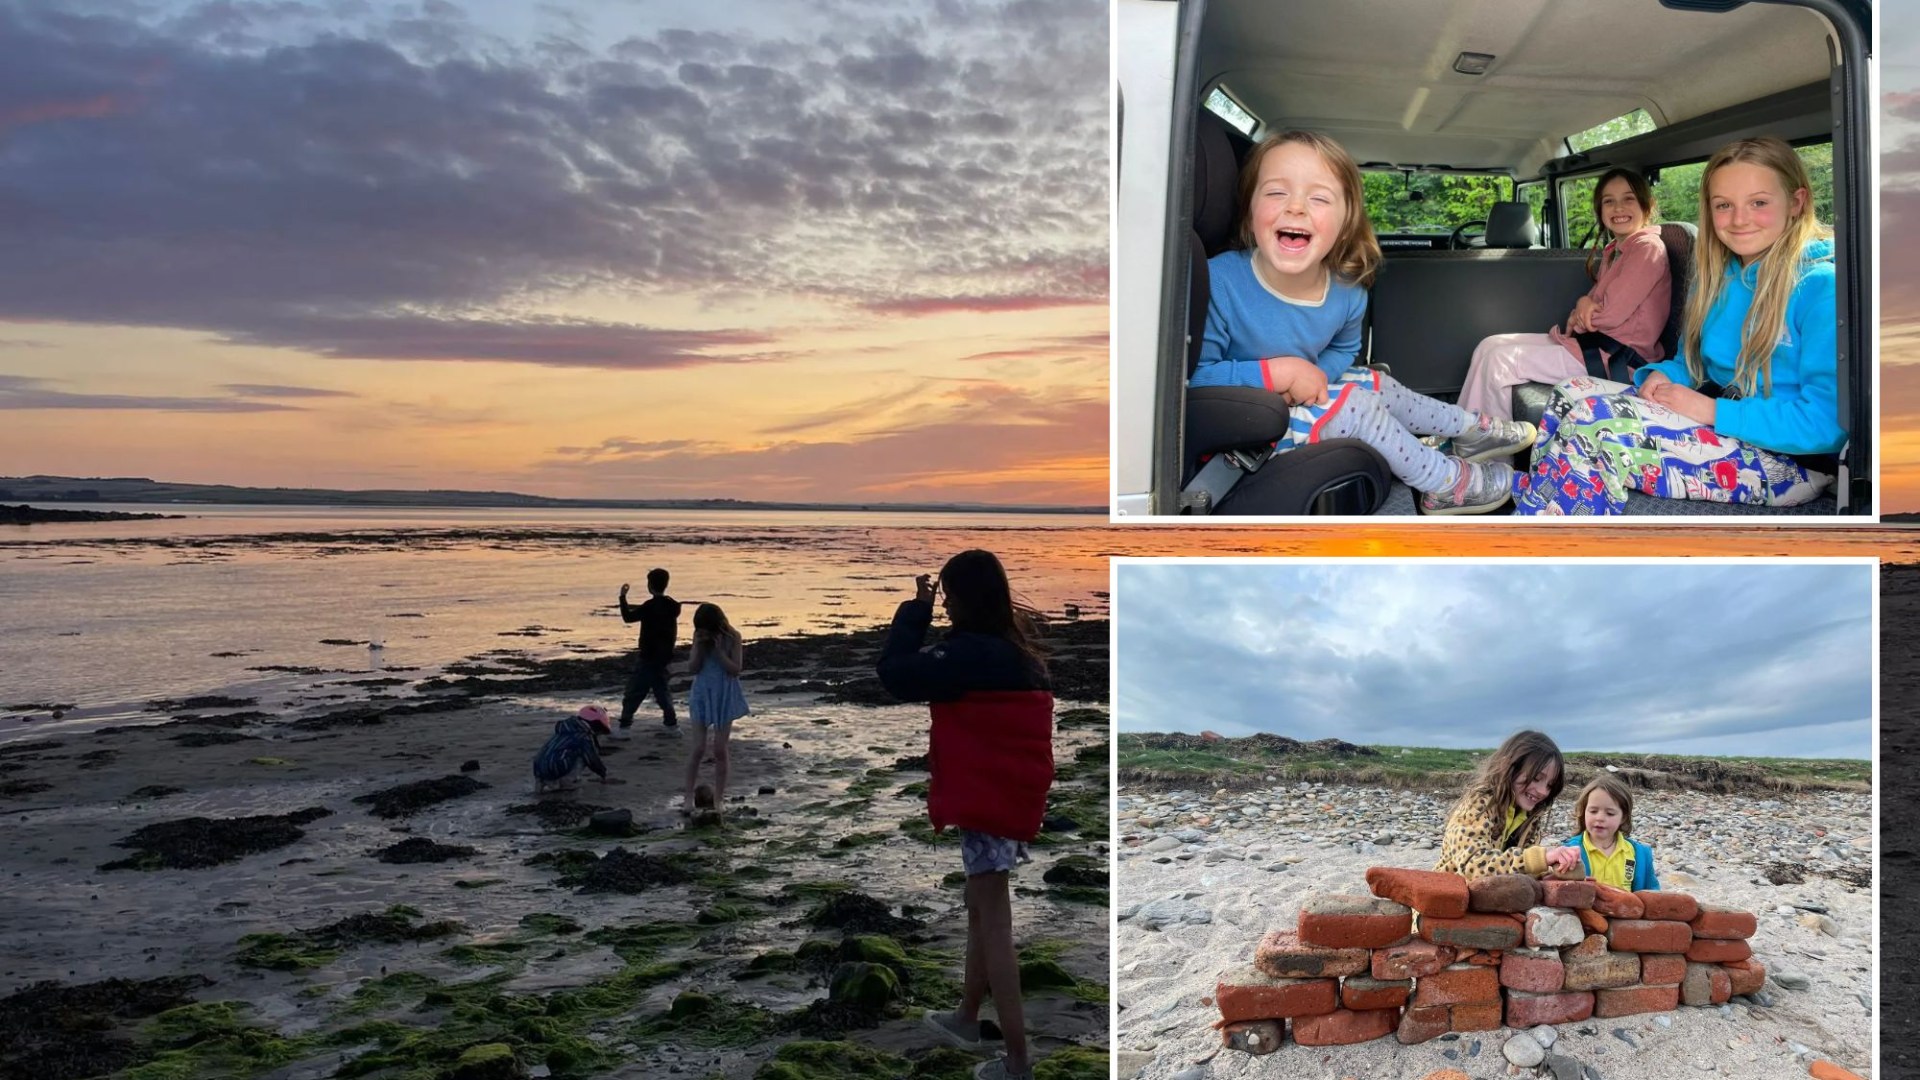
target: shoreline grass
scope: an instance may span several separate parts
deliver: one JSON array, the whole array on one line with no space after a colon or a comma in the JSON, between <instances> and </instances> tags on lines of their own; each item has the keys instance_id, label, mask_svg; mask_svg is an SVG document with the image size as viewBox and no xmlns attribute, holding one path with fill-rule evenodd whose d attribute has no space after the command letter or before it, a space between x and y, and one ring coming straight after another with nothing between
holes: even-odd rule
<instances>
[{"instance_id":1,"label":"shoreline grass","mask_svg":"<svg viewBox=\"0 0 1920 1080\"><path fill-rule=\"evenodd\" d=\"M1162 787L1190 786L1241 787L1297 782L1358 784L1419 790L1458 790L1490 751L1381 745L1359 746L1330 739L1305 745L1267 734L1237 739L1203 740L1199 735L1119 734L1117 739L1118 777L1122 785ZM1579 751L1567 753L1569 789L1609 766L1632 786L1653 789L1697 790L1730 793L1825 791L1860 792L1871 790L1872 763L1866 760L1778 758L1747 756L1668 755Z\"/></svg>"}]
</instances>

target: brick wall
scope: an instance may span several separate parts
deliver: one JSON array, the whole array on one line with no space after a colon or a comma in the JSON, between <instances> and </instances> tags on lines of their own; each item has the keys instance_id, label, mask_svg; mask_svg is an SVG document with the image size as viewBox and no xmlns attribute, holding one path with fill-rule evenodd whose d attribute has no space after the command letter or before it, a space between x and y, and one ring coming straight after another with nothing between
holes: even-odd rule
<instances>
[{"instance_id":1,"label":"brick wall","mask_svg":"<svg viewBox=\"0 0 1920 1080\"><path fill-rule=\"evenodd\" d=\"M1539 881L1524 875L1497 875L1469 881L1451 873L1375 866L1365 874L1371 896L1316 894L1303 903L1296 926L1269 932L1256 946L1253 964L1221 973L1215 996L1226 1044L1254 1053L1272 1052L1290 1036L1302 1046L1345 1044L1392 1036L1409 1045L1447 1033L1527 1027L1717 1004L1760 988L1766 973L1747 945L1757 926L1754 914L1697 903L1691 896L1669 892L1628 892L1589 881Z\"/></svg>"}]
</instances>

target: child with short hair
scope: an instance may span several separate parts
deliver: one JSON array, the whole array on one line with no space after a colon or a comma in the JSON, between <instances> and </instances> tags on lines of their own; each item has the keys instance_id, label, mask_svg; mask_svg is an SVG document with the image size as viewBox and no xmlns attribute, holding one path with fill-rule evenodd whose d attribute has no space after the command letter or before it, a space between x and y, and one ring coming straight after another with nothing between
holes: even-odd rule
<instances>
[{"instance_id":1,"label":"child with short hair","mask_svg":"<svg viewBox=\"0 0 1920 1080\"><path fill-rule=\"evenodd\" d=\"M618 606L624 623L641 623L638 644L638 658L625 690L619 722L619 737L628 738L635 711L651 692L662 711L663 725L671 729L678 724L668 680L677 634L677 621L683 605L666 595L670 572L663 568L653 568L646 578L650 599L638 605L631 605L627 600L629 585L623 583L619 589Z\"/></svg>"},{"instance_id":2,"label":"child with short hair","mask_svg":"<svg viewBox=\"0 0 1920 1080\"><path fill-rule=\"evenodd\" d=\"M1514 733L1484 762L1446 820L1440 857L1434 868L1472 878L1496 874L1524 873L1538 877L1571 869L1578 861L1575 851L1560 845L1550 848L1540 845L1549 809L1564 785L1564 760L1557 745L1547 735L1531 730Z\"/></svg>"},{"instance_id":3,"label":"child with short hair","mask_svg":"<svg viewBox=\"0 0 1920 1080\"><path fill-rule=\"evenodd\" d=\"M533 763L536 794L573 789L579 785L582 767L591 771L604 781L608 775L599 753L597 736L611 732L607 711L596 705L583 706L576 714L556 722L553 732L537 753Z\"/></svg>"},{"instance_id":4,"label":"child with short hair","mask_svg":"<svg viewBox=\"0 0 1920 1080\"><path fill-rule=\"evenodd\" d=\"M1543 438L1533 454L1531 473L1519 480L1516 513L1567 515L1618 514L1631 490L1663 498L1787 507L1812 501L1831 485L1848 434L1839 417L1835 266L1831 232L1815 215L1807 168L1790 145L1776 137L1740 139L1713 154L1702 177L1699 245L1679 357L1645 365L1633 373L1634 386L1581 376L1557 387L1542 420Z\"/></svg>"},{"instance_id":5,"label":"child with short hair","mask_svg":"<svg viewBox=\"0 0 1920 1080\"><path fill-rule=\"evenodd\" d=\"M721 608L711 603L701 603L693 615L694 637L687 668L696 676L689 692L689 709L696 729L693 749L687 765L685 811L691 815L699 806L696 788L700 766L710 743L714 757L715 779L709 803L716 810L722 810L729 769L728 742L732 721L750 713L739 677L743 664L743 643L740 633L731 626Z\"/></svg>"},{"instance_id":6,"label":"child with short hair","mask_svg":"<svg viewBox=\"0 0 1920 1080\"><path fill-rule=\"evenodd\" d=\"M1280 452L1332 438L1357 438L1380 452L1395 476L1422 494L1422 509L1429 514L1480 514L1498 509L1511 499L1513 469L1498 458L1533 445L1536 431L1531 424L1482 416L1409 390L1384 372L1356 366L1368 293L1382 254L1366 214L1361 176L1352 158L1335 140L1316 132L1288 131L1265 138L1250 154L1242 171L1243 220L1237 249L1210 259L1211 296L1199 359L1189 385L1262 387L1279 394L1290 411L1289 427L1274 450ZM1475 448L1473 461L1448 456L1421 442L1419 435L1447 435Z\"/></svg>"},{"instance_id":7,"label":"child with short hair","mask_svg":"<svg viewBox=\"0 0 1920 1080\"><path fill-rule=\"evenodd\" d=\"M1575 820L1582 825L1582 832L1566 840L1564 850L1577 851L1587 876L1598 882L1629 891L1660 890L1650 845L1631 839L1633 799L1629 788L1613 775L1603 774L1582 789L1575 807Z\"/></svg>"},{"instance_id":8,"label":"child with short hair","mask_svg":"<svg viewBox=\"0 0 1920 1080\"><path fill-rule=\"evenodd\" d=\"M1014 599L1003 565L990 551L971 550L952 557L940 571L938 586L926 574L917 577L915 598L900 603L877 670L882 683L897 699L931 702L928 814L936 832L951 824L961 832L968 928L962 999L954 1012L929 1013L926 1022L961 1047L976 1048L989 1037L978 1014L985 998L991 995L1005 1043L1005 1057L983 1063L973 1074L981 1080L1031 1080L1017 952L1014 945L1009 874L1039 831L1052 778L1052 696L1034 610ZM953 630L942 642L923 650L936 595L941 592Z\"/></svg>"}]
</instances>

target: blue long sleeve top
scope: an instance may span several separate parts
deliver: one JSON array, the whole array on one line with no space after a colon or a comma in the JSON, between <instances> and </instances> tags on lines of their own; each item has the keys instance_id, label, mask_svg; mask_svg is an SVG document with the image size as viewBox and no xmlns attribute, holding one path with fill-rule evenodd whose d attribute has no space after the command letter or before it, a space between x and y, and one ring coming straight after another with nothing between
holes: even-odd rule
<instances>
[{"instance_id":1,"label":"blue long sleeve top","mask_svg":"<svg viewBox=\"0 0 1920 1080\"><path fill-rule=\"evenodd\" d=\"M1714 431L1762 448L1788 454L1818 454L1839 451L1848 437L1838 414L1835 279L1831 239L1811 240L1803 251L1801 276L1789 298L1782 336L1771 356L1771 392L1742 398L1721 398L1716 405ZM1707 376L1724 387L1732 387L1747 314L1752 305L1759 264L1742 267L1735 259L1726 270L1728 278L1702 329L1701 347ZM1655 370L1681 386L1696 387L1687 369L1684 342L1679 356L1643 366L1634 376L1637 387Z\"/></svg>"},{"instance_id":2,"label":"blue long sleeve top","mask_svg":"<svg viewBox=\"0 0 1920 1080\"><path fill-rule=\"evenodd\" d=\"M1251 251L1227 251L1209 260L1211 296L1198 363L1189 381L1190 386L1241 386L1271 388L1263 361L1271 357L1296 356L1310 360L1332 380L1357 362L1368 295L1362 286L1331 276L1324 299L1316 304L1289 298L1273 290L1255 275Z\"/></svg>"}]
</instances>

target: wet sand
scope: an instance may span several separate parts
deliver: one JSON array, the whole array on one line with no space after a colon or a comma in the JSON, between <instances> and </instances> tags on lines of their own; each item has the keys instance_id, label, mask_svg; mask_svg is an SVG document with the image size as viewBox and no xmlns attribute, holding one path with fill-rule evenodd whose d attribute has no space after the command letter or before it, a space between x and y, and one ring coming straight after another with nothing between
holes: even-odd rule
<instances>
[{"instance_id":1,"label":"wet sand","mask_svg":"<svg viewBox=\"0 0 1920 1080\"><path fill-rule=\"evenodd\" d=\"M957 842L929 834L924 812L925 707L871 704L872 633L748 645L750 715L735 724L725 825L687 821L677 813L688 738L643 706L631 740L605 740L610 777L564 797L534 797L529 762L555 721L588 701L616 707L625 658L523 664L363 696L297 715L267 715L230 699L170 703L159 725L56 729L0 746L0 806L10 838L0 862L10 910L0 932L0 1071L59 1076L398 1076L504 1053L535 1076L757 1076L782 1054L811 1076L854 1063L918 1076L963 1078L983 1055L941 1047L920 1014L955 1002L965 933ZM1051 824L1013 879L1030 1031L1056 1077L1106 1076L1108 766L1104 622L1064 629ZM583 816L596 806L632 811L625 835L593 835ZM96 1033L80 1019L117 1012Z\"/></svg>"}]
</instances>

